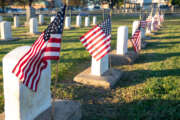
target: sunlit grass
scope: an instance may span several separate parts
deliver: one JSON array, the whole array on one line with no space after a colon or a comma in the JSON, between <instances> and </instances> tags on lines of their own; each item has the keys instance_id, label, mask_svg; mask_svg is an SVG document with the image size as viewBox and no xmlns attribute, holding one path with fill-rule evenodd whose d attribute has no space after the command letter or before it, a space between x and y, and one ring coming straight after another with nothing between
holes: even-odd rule
<instances>
[{"instance_id":1,"label":"sunlit grass","mask_svg":"<svg viewBox=\"0 0 180 120\"><path fill-rule=\"evenodd\" d=\"M180 115L178 114L180 111L180 44L180 18L176 17L177 18L168 18L161 29L156 34L151 37L152 39L147 41L148 45L146 49L142 50L140 55L133 65L114 66L114 68L123 70L124 74L114 89L110 90L106 90L89 87L72 82L74 76L82 71L90 65L91 57L79 41L80 36L81 36L90 29L90 27L74 28L70 30L64 30L63 36L61 58L59 65L59 79L57 87L56 96L57 98L66 99L71 99L80 101L82 105L83 119L86 120L110 120L129 119L127 120L138 119L158 120L165 119L180 119ZM17 41L0 42L1 45L0 50L1 51L0 58L0 112L3 112L4 101L3 100L3 88L2 65L2 60L3 56L16 47L24 45L30 45L37 39L38 35L32 36L25 34L28 32L28 28L23 26L13 30L13 36L15 37L22 38ZM130 38L133 19L134 20L139 18L123 16L118 16L113 16L112 21L112 49L115 49L117 34L117 28L121 25L127 25L129 30L129 36ZM56 74L56 62L52 61L52 88ZM39 31L43 31L48 25L39 26ZM98 17L99 23L102 19L101 16ZM50 18L46 17L46 22L47 24ZM22 20L20 24L23 24Z\"/></svg>"}]
</instances>

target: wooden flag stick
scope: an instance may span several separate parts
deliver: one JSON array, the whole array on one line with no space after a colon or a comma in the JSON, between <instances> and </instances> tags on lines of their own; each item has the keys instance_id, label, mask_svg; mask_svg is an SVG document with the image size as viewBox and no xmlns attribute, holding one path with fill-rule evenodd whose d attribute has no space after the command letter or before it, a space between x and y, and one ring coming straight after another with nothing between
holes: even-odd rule
<instances>
[{"instance_id":1,"label":"wooden flag stick","mask_svg":"<svg viewBox=\"0 0 180 120\"><path fill-rule=\"evenodd\" d=\"M51 120L55 120L55 117L54 119L55 115L55 107L56 93L57 87L57 83L59 79L59 74L58 76L59 70L59 66L58 68L60 60L57 60L56 67L56 78L54 82L54 85L52 91L52 96L53 100L52 103L52 107L51 111L52 109L51 114ZM67 5L66 7L68 7L68 0L66 2L66 6ZM66 9L65 13L64 17L65 17L67 12L67 8ZM61 37L62 39L63 34L63 32ZM64 26L63 24L63 28L64 30Z\"/></svg>"}]
</instances>

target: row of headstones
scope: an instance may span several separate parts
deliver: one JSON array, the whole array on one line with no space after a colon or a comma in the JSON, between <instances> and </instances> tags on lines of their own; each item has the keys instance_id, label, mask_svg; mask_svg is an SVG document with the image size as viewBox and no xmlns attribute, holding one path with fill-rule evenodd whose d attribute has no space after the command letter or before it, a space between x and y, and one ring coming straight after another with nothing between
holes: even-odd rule
<instances>
[{"instance_id":1,"label":"row of headstones","mask_svg":"<svg viewBox=\"0 0 180 120\"><path fill-rule=\"evenodd\" d=\"M126 26L122 26L118 28L117 37L117 43L116 54L119 55L125 55L128 51L128 27ZM109 63L108 60L108 55L105 56L105 57L98 61L96 61L96 60L92 58L91 69L91 74L94 75L101 76L104 72L108 70ZM156 30L154 26L155 17L157 16L153 16L151 19L150 27L143 28L139 29L141 30L141 40L147 39L146 38L146 34L151 34L152 32L156 32ZM140 21L137 20L133 22L132 27L132 36L134 33L138 28L140 24ZM161 22L158 18L158 25L159 27L161 26ZM140 44L143 45L143 43ZM141 42L143 42L142 40Z\"/></svg>"},{"instance_id":2,"label":"row of headstones","mask_svg":"<svg viewBox=\"0 0 180 120\"><path fill-rule=\"evenodd\" d=\"M0 25L1 35L1 39L4 40L12 39L11 28L11 23L6 21L2 21L2 16L0 16L0 20L1 24ZM31 18L29 22L29 30L31 34L35 34L38 33L38 22L37 18ZM68 17L68 15L65 19L65 28L70 29L71 27L71 17ZM82 18L79 14L77 17L76 15L76 27L81 27L82 25ZM20 26L19 22L19 18L18 16L14 16L14 27L18 27ZM91 26L90 25L90 18L91 17L87 16L85 18L85 27ZM39 24L44 24L44 15L39 15ZM93 21L92 25L96 25L97 23L97 17L95 16L93 16ZM55 16L52 16L50 19L51 23L54 20Z\"/></svg>"},{"instance_id":3,"label":"row of headstones","mask_svg":"<svg viewBox=\"0 0 180 120\"><path fill-rule=\"evenodd\" d=\"M31 47L24 46L15 49L6 55L3 59L3 76L5 103L5 120L10 120L14 119L19 120L31 120L33 119L41 113L51 106L51 93L50 89L51 79L51 75L50 62L47 67L42 73L38 87L38 89L36 93L34 93L29 89L19 82L19 79L13 74L12 73L13 66L18 62L18 59L22 57L30 48ZM118 36L117 45L118 45L117 49L120 53L121 54L125 54L127 51L128 32L128 28L126 26L124 27L120 27L118 30ZM97 62L96 60L92 60L92 74L97 75L101 74L102 73L108 69L108 55L107 55L103 58L104 59ZM79 120L78 117L77 120Z\"/></svg>"},{"instance_id":4,"label":"row of headstones","mask_svg":"<svg viewBox=\"0 0 180 120\"><path fill-rule=\"evenodd\" d=\"M37 18L31 18L30 21L30 33L34 33L33 34L38 32L38 25ZM64 28L67 29L71 29L71 17L67 16L65 18L65 23ZM82 25L82 16L78 15L77 17L76 15L76 27L81 27ZM88 16L85 17L85 22L84 26L87 27L91 26L90 25L90 17ZM44 24L44 17L43 15L39 15L39 24ZM97 23L97 17L95 16L93 16L93 21L92 25L96 25ZM50 19L51 22L54 20L55 16L52 16Z\"/></svg>"},{"instance_id":5,"label":"row of headstones","mask_svg":"<svg viewBox=\"0 0 180 120\"><path fill-rule=\"evenodd\" d=\"M3 59L3 73L4 85L5 107L5 114L6 120L10 120L14 119L19 120L31 120L37 116L51 106L51 98L50 85L51 79L50 64L48 64L47 68L43 71L41 77L37 92L35 94L30 90L20 83L18 78L13 74L12 75L12 70L15 65L18 61L18 59L22 57L30 48L31 47L24 46L22 47L17 48L6 55ZM116 54L123 55L125 55L128 51L128 27L126 26L121 26L118 28L117 37L117 43ZM101 60L97 61L94 59L92 59L91 70L91 74L96 76L100 76L109 69L109 66L108 55L104 56ZM133 23L132 34L138 28L139 24L140 21L134 21ZM78 117L77 120L79 120Z\"/></svg>"}]
</instances>

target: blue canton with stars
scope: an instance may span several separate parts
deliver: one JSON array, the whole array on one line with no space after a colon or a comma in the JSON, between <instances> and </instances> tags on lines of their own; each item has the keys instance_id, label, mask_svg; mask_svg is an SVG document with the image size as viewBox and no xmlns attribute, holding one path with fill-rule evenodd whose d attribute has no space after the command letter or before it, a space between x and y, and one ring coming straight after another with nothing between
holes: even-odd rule
<instances>
[{"instance_id":1,"label":"blue canton with stars","mask_svg":"<svg viewBox=\"0 0 180 120\"><path fill-rule=\"evenodd\" d=\"M65 4L57 14L54 20L48 25L47 29L45 29L44 34L44 39L45 41L49 40L50 36L50 34L61 34L63 31L64 23L64 19L66 7L66 6Z\"/></svg>"},{"instance_id":2,"label":"blue canton with stars","mask_svg":"<svg viewBox=\"0 0 180 120\"><path fill-rule=\"evenodd\" d=\"M104 22L98 25L100 27L101 27L106 36L110 35L111 33L111 19L109 15L107 19L103 21Z\"/></svg>"}]
</instances>

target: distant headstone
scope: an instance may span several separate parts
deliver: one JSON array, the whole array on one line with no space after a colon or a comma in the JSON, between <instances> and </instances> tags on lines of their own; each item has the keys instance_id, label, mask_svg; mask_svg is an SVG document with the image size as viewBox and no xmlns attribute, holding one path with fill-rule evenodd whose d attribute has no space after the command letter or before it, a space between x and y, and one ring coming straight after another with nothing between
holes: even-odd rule
<instances>
[{"instance_id":1,"label":"distant headstone","mask_svg":"<svg viewBox=\"0 0 180 120\"><path fill-rule=\"evenodd\" d=\"M91 69L91 73L92 75L101 76L104 72L108 71L109 67L109 61L108 54L106 55L100 60L96 61L97 60L92 57Z\"/></svg>"},{"instance_id":2,"label":"distant headstone","mask_svg":"<svg viewBox=\"0 0 180 120\"><path fill-rule=\"evenodd\" d=\"M161 24L160 15L156 16L158 17L158 25L160 28Z\"/></svg>"},{"instance_id":3,"label":"distant headstone","mask_svg":"<svg viewBox=\"0 0 180 120\"><path fill-rule=\"evenodd\" d=\"M11 29L11 23L6 21L2 21L0 24L1 28L0 27L1 31L1 39L3 40L7 40L12 38Z\"/></svg>"},{"instance_id":4,"label":"distant headstone","mask_svg":"<svg viewBox=\"0 0 180 120\"><path fill-rule=\"evenodd\" d=\"M14 25L15 29L17 27L19 27L19 16L14 16Z\"/></svg>"},{"instance_id":5,"label":"distant headstone","mask_svg":"<svg viewBox=\"0 0 180 120\"><path fill-rule=\"evenodd\" d=\"M4 106L5 114L5 120L32 120L40 114L51 106L51 94L50 89L51 75L50 62L47 67L47 68L42 71L41 77L39 82L37 91L36 93L31 90L23 85L19 80L12 72L13 69L19 60L30 48L29 46L22 46L24 47L19 47L13 50L6 55L3 59L3 80L4 88L5 108Z\"/></svg>"},{"instance_id":6,"label":"distant headstone","mask_svg":"<svg viewBox=\"0 0 180 120\"><path fill-rule=\"evenodd\" d=\"M85 27L91 26L90 25L90 18L91 17L87 16L85 18Z\"/></svg>"},{"instance_id":7,"label":"distant headstone","mask_svg":"<svg viewBox=\"0 0 180 120\"><path fill-rule=\"evenodd\" d=\"M71 17L67 16L65 18L65 27L66 29L70 29L71 27Z\"/></svg>"},{"instance_id":8,"label":"distant headstone","mask_svg":"<svg viewBox=\"0 0 180 120\"><path fill-rule=\"evenodd\" d=\"M118 27L117 40L117 51L116 49L117 54L124 55L128 52L128 48L127 50L128 46L128 27L126 26L120 26L122 27Z\"/></svg>"},{"instance_id":9,"label":"distant headstone","mask_svg":"<svg viewBox=\"0 0 180 120\"><path fill-rule=\"evenodd\" d=\"M2 18L4 17L0 16L0 22L4 19Z\"/></svg>"},{"instance_id":10,"label":"distant headstone","mask_svg":"<svg viewBox=\"0 0 180 120\"><path fill-rule=\"evenodd\" d=\"M76 27L80 27L81 25L82 19L80 15L79 15L77 16L76 17Z\"/></svg>"},{"instance_id":11,"label":"distant headstone","mask_svg":"<svg viewBox=\"0 0 180 120\"><path fill-rule=\"evenodd\" d=\"M52 22L55 18L55 16L53 16L50 18L50 22Z\"/></svg>"},{"instance_id":12,"label":"distant headstone","mask_svg":"<svg viewBox=\"0 0 180 120\"><path fill-rule=\"evenodd\" d=\"M30 20L29 29L30 27L30 32L31 34L35 34L38 33L38 25L37 18L31 18Z\"/></svg>"},{"instance_id":13,"label":"distant headstone","mask_svg":"<svg viewBox=\"0 0 180 120\"><path fill-rule=\"evenodd\" d=\"M97 17L95 16L93 16L93 24L91 25L96 25L97 23Z\"/></svg>"},{"instance_id":14,"label":"distant headstone","mask_svg":"<svg viewBox=\"0 0 180 120\"><path fill-rule=\"evenodd\" d=\"M44 15L40 14L39 17L39 24L42 25L44 24Z\"/></svg>"},{"instance_id":15,"label":"distant headstone","mask_svg":"<svg viewBox=\"0 0 180 120\"><path fill-rule=\"evenodd\" d=\"M141 28L140 31L141 29L141 39L145 39L146 38L145 33L146 33L145 28Z\"/></svg>"},{"instance_id":16,"label":"distant headstone","mask_svg":"<svg viewBox=\"0 0 180 120\"><path fill-rule=\"evenodd\" d=\"M151 34L151 26L152 22L149 21L151 20L150 15L147 20L150 22L147 22L146 33L147 34Z\"/></svg>"},{"instance_id":17,"label":"distant headstone","mask_svg":"<svg viewBox=\"0 0 180 120\"><path fill-rule=\"evenodd\" d=\"M3 17L1 15L0 17L0 22L4 21L3 20ZM0 26L0 30L1 32L1 28Z\"/></svg>"},{"instance_id":18,"label":"distant headstone","mask_svg":"<svg viewBox=\"0 0 180 120\"><path fill-rule=\"evenodd\" d=\"M136 30L137 29L138 29L140 22L141 21L135 21L133 22L132 31L132 36Z\"/></svg>"},{"instance_id":19,"label":"distant headstone","mask_svg":"<svg viewBox=\"0 0 180 120\"><path fill-rule=\"evenodd\" d=\"M154 22L155 21L154 17L152 17L151 26L151 30L154 31L155 31Z\"/></svg>"}]
</instances>

